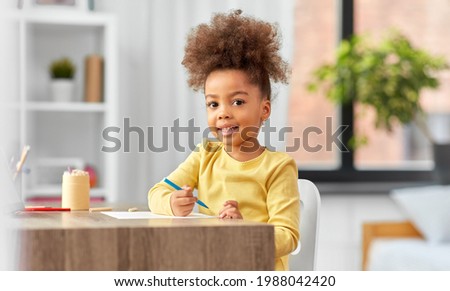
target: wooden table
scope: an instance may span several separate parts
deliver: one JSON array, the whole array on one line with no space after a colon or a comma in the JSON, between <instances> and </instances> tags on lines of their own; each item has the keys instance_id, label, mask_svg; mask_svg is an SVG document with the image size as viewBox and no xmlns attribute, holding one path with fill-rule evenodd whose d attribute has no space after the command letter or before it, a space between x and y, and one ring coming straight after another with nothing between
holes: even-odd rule
<instances>
[{"instance_id":1,"label":"wooden table","mask_svg":"<svg viewBox=\"0 0 450 291\"><path fill-rule=\"evenodd\" d=\"M71 212L38 212L17 214L16 218L19 223L19 232L21 243L19 266L20 270L274 270L274 230L272 225L238 220L202 219L147 219L119 220L100 213L90 213L86 211Z\"/></svg>"}]
</instances>

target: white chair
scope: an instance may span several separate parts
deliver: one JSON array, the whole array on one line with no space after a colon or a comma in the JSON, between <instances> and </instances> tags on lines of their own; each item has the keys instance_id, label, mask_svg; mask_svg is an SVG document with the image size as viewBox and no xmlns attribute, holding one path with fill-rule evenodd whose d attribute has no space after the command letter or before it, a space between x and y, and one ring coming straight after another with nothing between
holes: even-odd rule
<instances>
[{"instance_id":1,"label":"white chair","mask_svg":"<svg viewBox=\"0 0 450 291\"><path fill-rule=\"evenodd\" d=\"M315 271L318 237L319 218L320 210L320 194L316 186L311 181L303 179L299 179L298 182L301 203L300 208L300 238L299 245L295 251L291 253L289 260L290 271Z\"/></svg>"}]
</instances>

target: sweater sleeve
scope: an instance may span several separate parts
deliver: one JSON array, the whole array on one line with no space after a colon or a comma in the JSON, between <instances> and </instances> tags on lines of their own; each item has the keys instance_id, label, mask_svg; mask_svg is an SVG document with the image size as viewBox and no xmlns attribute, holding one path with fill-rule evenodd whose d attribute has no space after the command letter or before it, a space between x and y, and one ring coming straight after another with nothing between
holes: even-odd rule
<instances>
[{"instance_id":1,"label":"sweater sleeve","mask_svg":"<svg viewBox=\"0 0 450 291\"><path fill-rule=\"evenodd\" d=\"M273 224L275 229L275 254L276 258L282 257L287 255L294 251L298 244L300 234L299 233L300 198L298 188L298 169L293 159L288 159L280 165L279 170L274 173L270 180L270 187L268 191L267 202L269 217L268 223Z\"/></svg>"},{"instance_id":2,"label":"sweater sleeve","mask_svg":"<svg viewBox=\"0 0 450 291\"><path fill-rule=\"evenodd\" d=\"M187 185L193 188L197 187L200 159L202 149L199 145L189 156L186 160L177 167L167 178L181 187ZM154 185L148 192L148 205L150 210L155 213L167 215L174 215L171 208L170 201L171 194L176 190L162 181Z\"/></svg>"}]
</instances>

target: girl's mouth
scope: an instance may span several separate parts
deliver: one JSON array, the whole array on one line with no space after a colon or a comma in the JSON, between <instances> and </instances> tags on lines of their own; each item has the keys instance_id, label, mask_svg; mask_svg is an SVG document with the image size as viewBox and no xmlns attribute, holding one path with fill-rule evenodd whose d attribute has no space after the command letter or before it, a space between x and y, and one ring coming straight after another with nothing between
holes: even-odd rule
<instances>
[{"instance_id":1,"label":"girl's mouth","mask_svg":"<svg viewBox=\"0 0 450 291\"><path fill-rule=\"evenodd\" d=\"M222 134L222 136L229 136L239 131L239 126L232 126L230 127L218 128L218 132Z\"/></svg>"}]
</instances>

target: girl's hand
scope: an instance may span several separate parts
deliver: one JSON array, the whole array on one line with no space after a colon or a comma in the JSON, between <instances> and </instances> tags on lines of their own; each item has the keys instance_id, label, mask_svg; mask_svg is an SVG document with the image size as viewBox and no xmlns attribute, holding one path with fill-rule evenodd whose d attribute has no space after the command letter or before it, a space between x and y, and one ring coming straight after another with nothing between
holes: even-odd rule
<instances>
[{"instance_id":1,"label":"girl's hand","mask_svg":"<svg viewBox=\"0 0 450 291\"><path fill-rule=\"evenodd\" d=\"M224 219L243 219L243 218L239 210L238 209L238 202L233 200L229 200L224 203L224 207L219 213L219 218Z\"/></svg>"},{"instance_id":2,"label":"girl's hand","mask_svg":"<svg viewBox=\"0 0 450 291\"><path fill-rule=\"evenodd\" d=\"M170 199L170 203L172 211L175 216L185 216L189 215L192 211L197 200L197 198L193 196L192 189L191 187L187 186L183 186L181 190L176 191L172 192Z\"/></svg>"}]
</instances>

